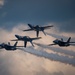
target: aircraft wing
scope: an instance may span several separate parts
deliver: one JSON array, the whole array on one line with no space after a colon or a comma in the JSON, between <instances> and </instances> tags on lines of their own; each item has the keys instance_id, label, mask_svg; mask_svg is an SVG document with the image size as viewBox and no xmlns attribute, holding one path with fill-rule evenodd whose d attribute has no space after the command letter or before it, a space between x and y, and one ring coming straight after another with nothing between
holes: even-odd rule
<instances>
[{"instance_id":1,"label":"aircraft wing","mask_svg":"<svg viewBox=\"0 0 75 75\"><path fill-rule=\"evenodd\" d=\"M34 29L28 29L26 30L22 30L25 31L32 31Z\"/></svg>"},{"instance_id":2,"label":"aircraft wing","mask_svg":"<svg viewBox=\"0 0 75 75\"><path fill-rule=\"evenodd\" d=\"M13 41L21 41L17 39L13 39L15 40L10 40Z\"/></svg>"},{"instance_id":3,"label":"aircraft wing","mask_svg":"<svg viewBox=\"0 0 75 75\"><path fill-rule=\"evenodd\" d=\"M53 27L53 24L52 26L45 26L41 28L48 29L50 28Z\"/></svg>"},{"instance_id":4,"label":"aircraft wing","mask_svg":"<svg viewBox=\"0 0 75 75\"><path fill-rule=\"evenodd\" d=\"M31 40L35 40L40 39L42 38L40 37L36 38L31 38Z\"/></svg>"},{"instance_id":5,"label":"aircraft wing","mask_svg":"<svg viewBox=\"0 0 75 75\"><path fill-rule=\"evenodd\" d=\"M55 44L49 44L48 46L57 45Z\"/></svg>"}]
</instances>

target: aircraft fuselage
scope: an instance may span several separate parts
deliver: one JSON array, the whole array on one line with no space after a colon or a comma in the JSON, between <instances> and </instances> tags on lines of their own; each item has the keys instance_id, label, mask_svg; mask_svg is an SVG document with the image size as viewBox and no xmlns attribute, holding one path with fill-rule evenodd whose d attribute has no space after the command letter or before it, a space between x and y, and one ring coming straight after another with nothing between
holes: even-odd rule
<instances>
[{"instance_id":1,"label":"aircraft fuselage","mask_svg":"<svg viewBox=\"0 0 75 75\"><path fill-rule=\"evenodd\" d=\"M71 45L67 42L65 42L58 40L57 40L53 41L53 42L58 45L63 47L65 46L69 46Z\"/></svg>"},{"instance_id":2,"label":"aircraft fuselage","mask_svg":"<svg viewBox=\"0 0 75 75\"><path fill-rule=\"evenodd\" d=\"M18 40L25 41L32 41L31 38L27 36L23 36L15 35L18 39Z\"/></svg>"},{"instance_id":3,"label":"aircraft fuselage","mask_svg":"<svg viewBox=\"0 0 75 75\"><path fill-rule=\"evenodd\" d=\"M16 47L7 45L6 45L3 47L7 50L16 50Z\"/></svg>"}]
</instances>

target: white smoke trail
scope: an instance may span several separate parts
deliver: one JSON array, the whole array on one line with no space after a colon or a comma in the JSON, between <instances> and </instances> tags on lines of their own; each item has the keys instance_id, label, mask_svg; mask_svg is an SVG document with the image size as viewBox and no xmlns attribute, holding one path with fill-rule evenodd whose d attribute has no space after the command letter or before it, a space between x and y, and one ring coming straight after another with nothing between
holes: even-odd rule
<instances>
[{"instance_id":1,"label":"white smoke trail","mask_svg":"<svg viewBox=\"0 0 75 75\"><path fill-rule=\"evenodd\" d=\"M35 43L33 43L41 47L46 49L46 48L53 51L58 53L62 53L68 55L75 57L75 52L74 51L66 50L65 50L61 48L54 47L50 47L46 45Z\"/></svg>"},{"instance_id":2,"label":"white smoke trail","mask_svg":"<svg viewBox=\"0 0 75 75\"><path fill-rule=\"evenodd\" d=\"M51 60L58 61L63 63L68 64L75 66L75 59L74 58L70 58L66 56L62 56L61 54L61 56L57 54L49 53L45 52L47 51L38 50L27 48L28 49L21 48L21 50L25 50L23 51L33 54L37 56L46 58Z\"/></svg>"}]
</instances>

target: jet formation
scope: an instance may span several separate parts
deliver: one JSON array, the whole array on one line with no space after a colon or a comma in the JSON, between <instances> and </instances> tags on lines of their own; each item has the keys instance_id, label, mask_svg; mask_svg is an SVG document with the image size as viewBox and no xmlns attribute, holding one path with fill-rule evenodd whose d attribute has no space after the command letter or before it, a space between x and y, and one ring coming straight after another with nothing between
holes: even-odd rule
<instances>
[{"instance_id":1,"label":"jet formation","mask_svg":"<svg viewBox=\"0 0 75 75\"><path fill-rule=\"evenodd\" d=\"M42 38L37 36L39 36L39 32L42 31L44 34L45 36L46 34L44 31L44 30L49 29L52 27L53 27L53 25L49 26L43 26L43 27L38 25L34 26L30 24L27 25L31 28L30 29L24 30L22 31L36 31L36 36L38 37L32 38L31 38L28 36L15 35L15 37L18 39L14 39L10 41L16 41L14 45L13 46L9 44L11 43L9 41L8 44L3 43L1 44L0 45L0 49L13 50L19 49L17 48L19 47L27 47L27 41L28 43L29 41L34 48L33 42L31 41L36 40L38 40ZM65 47L75 44L75 42L70 42L71 38L70 36L69 38L66 42L62 40L64 39L61 38L61 40L57 39L53 41L53 44L50 44L46 46L59 45L61 47ZM17 46L18 41L23 41L24 42L24 46ZM34 44L35 44L35 43L34 42Z\"/></svg>"},{"instance_id":2,"label":"jet formation","mask_svg":"<svg viewBox=\"0 0 75 75\"><path fill-rule=\"evenodd\" d=\"M53 27L53 25L49 26L43 26L43 27L38 25L34 26L30 24L27 25L31 28L30 29L24 30L22 31L36 31L36 35L38 38L39 34L39 31L42 31L44 34L45 36L46 34L44 31L44 30L49 29L52 27Z\"/></svg>"}]
</instances>

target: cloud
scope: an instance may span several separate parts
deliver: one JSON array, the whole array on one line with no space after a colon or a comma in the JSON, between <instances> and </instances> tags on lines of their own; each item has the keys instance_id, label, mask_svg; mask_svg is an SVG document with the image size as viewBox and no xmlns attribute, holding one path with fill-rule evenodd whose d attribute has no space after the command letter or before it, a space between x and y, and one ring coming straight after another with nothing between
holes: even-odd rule
<instances>
[{"instance_id":1,"label":"cloud","mask_svg":"<svg viewBox=\"0 0 75 75\"><path fill-rule=\"evenodd\" d=\"M51 60L58 61L63 63L70 64L74 66L75 66L75 62L74 58L69 58L69 57L56 54L48 53L45 51L32 49L29 49L25 50L27 49L22 49L27 52L38 56L47 58Z\"/></svg>"},{"instance_id":2,"label":"cloud","mask_svg":"<svg viewBox=\"0 0 75 75\"><path fill-rule=\"evenodd\" d=\"M9 22L20 23L24 23L39 24L41 25L46 24L51 22L55 23L56 22L61 23L59 22L69 21L71 19L75 18L74 14L75 12L74 10L75 4L74 5L75 1L73 0L61 0L63 1L57 0L59 1L53 0L43 0L39 1L35 0L30 1L28 0L29 1L25 0L27 1L21 0L23 1L19 0L18 2L16 1L8 0L8 3L5 7L4 5L4 9L0 14L4 13L3 12L7 12L7 13L6 17L2 18L0 18L0 25ZM1 2L4 2L4 0L1 0ZM14 26L12 23L11 27ZM6 8L6 11L5 10Z\"/></svg>"},{"instance_id":3,"label":"cloud","mask_svg":"<svg viewBox=\"0 0 75 75\"><path fill-rule=\"evenodd\" d=\"M64 48L54 47L50 47L46 45L43 44L33 43L43 48L44 49L48 49L57 53L65 54L66 55L73 56L75 59L75 51L63 49Z\"/></svg>"},{"instance_id":4,"label":"cloud","mask_svg":"<svg viewBox=\"0 0 75 75\"><path fill-rule=\"evenodd\" d=\"M42 71L41 69L39 73L38 71L35 75L65 75L61 72L58 72L50 73L44 69L42 69Z\"/></svg>"},{"instance_id":5,"label":"cloud","mask_svg":"<svg viewBox=\"0 0 75 75\"><path fill-rule=\"evenodd\" d=\"M6 0L0 0L0 8L4 5L5 1Z\"/></svg>"},{"instance_id":6,"label":"cloud","mask_svg":"<svg viewBox=\"0 0 75 75\"><path fill-rule=\"evenodd\" d=\"M55 23L56 27L57 25L60 31L61 32L65 32L74 33L75 31L75 18L72 18L68 20L67 21Z\"/></svg>"},{"instance_id":7,"label":"cloud","mask_svg":"<svg viewBox=\"0 0 75 75\"><path fill-rule=\"evenodd\" d=\"M24 74L29 75L38 75L38 74L42 75L43 73L47 75L52 74L50 75L55 75L59 74L64 75L62 74L66 75L68 74L69 75L73 75L75 71L75 66L74 68L75 63L74 62L75 60L72 58L67 57L69 56L60 55L56 54L46 51L48 49L38 48L36 45L35 48L31 47L31 44L29 44L28 43L27 48L23 49L22 47L20 50L12 51L6 51L5 49L0 50L0 74L3 75L26 75ZM26 35L32 37L36 37L35 34L34 30L32 34L32 32L23 32L19 29L24 29L22 28L26 29L28 27L24 25L26 24L20 24L16 26L9 31L9 30L2 28L0 28L0 43L5 42L7 43L9 40L12 46L15 43L10 41L10 40L15 39L15 35L14 37L15 34L24 35L22 36ZM54 38L50 36L46 35L47 36L43 35L43 33L40 33L40 36L43 38L37 41L35 41L33 42L47 44L51 43ZM18 45L23 45L23 42L19 42ZM59 50L58 52L60 52ZM49 40L46 40L47 39ZM71 66L72 65L74 66ZM61 68L63 69L60 69Z\"/></svg>"}]
</instances>

